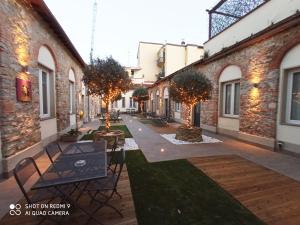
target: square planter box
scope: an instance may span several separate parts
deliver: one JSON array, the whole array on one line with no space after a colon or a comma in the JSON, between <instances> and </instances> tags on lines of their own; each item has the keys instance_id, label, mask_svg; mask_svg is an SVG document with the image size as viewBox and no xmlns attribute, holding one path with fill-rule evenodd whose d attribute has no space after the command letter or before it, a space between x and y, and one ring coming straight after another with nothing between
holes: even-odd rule
<instances>
[{"instance_id":1,"label":"square planter box","mask_svg":"<svg viewBox=\"0 0 300 225\"><path fill-rule=\"evenodd\" d=\"M83 135L62 135L60 139L62 142L76 142L80 140L82 136Z\"/></svg>"}]
</instances>

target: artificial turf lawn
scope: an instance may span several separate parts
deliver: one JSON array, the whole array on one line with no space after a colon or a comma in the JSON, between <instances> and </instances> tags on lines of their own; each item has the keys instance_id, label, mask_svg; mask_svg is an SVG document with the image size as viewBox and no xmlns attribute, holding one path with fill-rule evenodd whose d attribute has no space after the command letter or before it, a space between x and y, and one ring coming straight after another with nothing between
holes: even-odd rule
<instances>
[{"instance_id":1,"label":"artificial turf lawn","mask_svg":"<svg viewBox=\"0 0 300 225\"><path fill-rule=\"evenodd\" d=\"M209 178L202 172L185 160L180 160L151 163L146 162L145 158L141 151L130 151L126 153L126 160L137 217L139 225L264 225L261 221Z\"/></svg>"},{"instance_id":2,"label":"artificial turf lawn","mask_svg":"<svg viewBox=\"0 0 300 225\"><path fill-rule=\"evenodd\" d=\"M110 130L120 130L124 132L125 136L125 138L132 138L132 136L126 125L114 125L110 127ZM92 140L94 135L94 132L96 132L96 130L92 130L94 131L91 131L84 135L81 139L82 140ZM98 129L98 131L104 130L105 128L105 126L100 126Z\"/></svg>"},{"instance_id":3,"label":"artificial turf lawn","mask_svg":"<svg viewBox=\"0 0 300 225\"><path fill-rule=\"evenodd\" d=\"M125 136L125 138L131 138L133 137L128 129L126 125L112 125L110 128L110 130L120 130L124 132ZM100 130L104 130L105 128L105 126L101 126L97 129Z\"/></svg>"},{"instance_id":4,"label":"artificial turf lawn","mask_svg":"<svg viewBox=\"0 0 300 225\"><path fill-rule=\"evenodd\" d=\"M159 119L140 119L139 121L144 124L148 124L158 127L164 127L168 126Z\"/></svg>"}]
</instances>

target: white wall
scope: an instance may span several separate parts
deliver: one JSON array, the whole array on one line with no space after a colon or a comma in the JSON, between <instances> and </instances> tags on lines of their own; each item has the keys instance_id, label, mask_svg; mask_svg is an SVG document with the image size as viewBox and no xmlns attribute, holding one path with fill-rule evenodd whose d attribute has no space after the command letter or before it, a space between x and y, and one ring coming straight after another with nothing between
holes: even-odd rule
<instances>
[{"instance_id":1,"label":"white wall","mask_svg":"<svg viewBox=\"0 0 300 225\"><path fill-rule=\"evenodd\" d=\"M203 57L204 51L205 50L201 47L195 46L190 46L188 45L186 49L187 53L186 65L188 65L194 62L199 60Z\"/></svg>"},{"instance_id":2,"label":"white wall","mask_svg":"<svg viewBox=\"0 0 300 225\"><path fill-rule=\"evenodd\" d=\"M285 110L282 106L285 102L287 100L283 99L282 93L286 90L284 83L284 76L286 76L286 70L300 67L300 44L299 44L288 52L283 59L281 64L280 73L280 87L279 102L278 100L279 108L278 106L279 112L277 118L277 140L296 145L299 145L299 149L287 149L293 151L300 153L300 130L300 126L291 125L285 124L282 120L283 110Z\"/></svg>"},{"instance_id":3,"label":"white wall","mask_svg":"<svg viewBox=\"0 0 300 225\"><path fill-rule=\"evenodd\" d=\"M52 118L54 119L49 119L41 121L40 120L41 138L43 140L57 134L57 123L56 118Z\"/></svg>"},{"instance_id":4,"label":"white wall","mask_svg":"<svg viewBox=\"0 0 300 225\"><path fill-rule=\"evenodd\" d=\"M39 50L38 59L38 63L42 64L44 66L53 71L55 71L55 62L49 50L44 46L42 46Z\"/></svg>"},{"instance_id":5,"label":"white wall","mask_svg":"<svg viewBox=\"0 0 300 225\"><path fill-rule=\"evenodd\" d=\"M219 117L218 120L218 127L223 129L235 131L239 131L239 129L240 123L238 118L236 119L231 118Z\"/></svg>"},{"instance_id":6,"label":"white wall","mask_svg":"<svg viewBox=\"0 0 300 225\"><path fill-rule=\"evenodd\" d=\"M209 52L210 56L211 55L220 51L225 47L228 47L250 36L257 33L262 30L268 27L273 23L276 23L296 13L296 11L300 9L300 0L271 0L253 12L242 19L238 22L210 40L204 44L204 50Z\"/></svg>"},{"instance_id":7,"label":"white wall","mask_svg":"<svg viewBox=\"0 0 300 225\"><path fill-rule=\"evenodd\" d=\"M137 77L143 77L145 81L156 81L157 79L156 75L162 70L157 65L157 63L158 55L157 55L160 49L163 45L161 44L156 44L146 43L140 42L139 46L138 55L138 59L139 67L142 69L137 72Z\"/></svg>"},{"instance_id":8,"label":"white wall","mask_svg":"<svg viewBox=\"0 0 300 225\"><path fill-rule=\"evenodd\" d=\"M184 46L180 46L166 45L165 50L165 76L167 76L182 68L186 66L186 62L185 61L186 55L185 48Z\"/></svg>"},{"instance_id":9,"label":"white wall","mask_svg":"<svg viewBox=\"0 0 300 225\"><path fill-rule=\"evenodd\" d=\"M125 97L125 107L122 107L122 99L117 101L119 102L117 103L118 107L116 108L117 107L112 107L111 105L111 109L112 108L115 110L120 110L120 112L126 112L126 109L136 109L138 108L138 104L136 101L135 106L137 107L130 107L130 96L131 98L134 90L130 90L130 91L124 94L122 94L122 97Z\"/></svg>"}]
</instances>

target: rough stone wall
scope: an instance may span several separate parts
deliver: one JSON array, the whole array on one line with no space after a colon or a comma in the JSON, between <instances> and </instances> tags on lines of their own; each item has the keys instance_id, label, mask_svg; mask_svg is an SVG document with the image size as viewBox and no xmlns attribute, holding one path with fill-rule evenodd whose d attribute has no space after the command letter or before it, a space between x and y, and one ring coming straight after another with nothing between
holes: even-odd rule
<instances>
[{"instance_id":1,"label":"rough stone wall","mask_svg":"<svg viewBox=\"0 0 300 225\"><path fill-rule=\"evenodd\" d=\"M78 94L81 89L81 83L82 71L80 66L43 19L31 8L26 5L26 1L18 0L2 0L0 4L0 21L6 21L0 24L0 104L1 112L0 116L2 139L2 153L3 157L7 157L36 143L41 141L39 110L38 66L37 60L39 49L43 45L47 47L52 53L56 63L56 72L55 76L56 84L56 113L58 128L59 131L66 129L69 125L69 85L68 76L70 68L74 68L77 83L76 86L76 100L78 100ZM24 76L32 82L32 101L25 103L16 101L16 77ZM22 66L28 66L30 69L30 75L22 73ZM83 107L78 106L77 112Z\"/></svg>"},{"instance_id":2,"label":"rough stone wall","mask_svg":"<svg viewBox=\"0 0 300 225\"><path fill-rule=\"evenodd\" d=\"M300 26L298 25L284 32L270 38L257 42L246 48L237 51L225 57L207 64L198 66L198 70L204 73L208 78L212 80L214 88L213 89L212 99L202 104L201 113L201 123L217 127L219 94L219 77L224 69L229 65L234 65L239 66L242 72L240 99L240 131L246 133L269 138L275 138L276 128L276 119L279 85L279 73L280 61L277 61L277 65L274 65L274 60L286 50L285 46L290 42L296 43L300 43ZM258 88L253 87L255 83L258 83Z\"/></svg>"},{"instance_id":3,"label":"rough stone wall","mask_svg":"<svg viewBox=\"0 0 300 225\"><path fill-rule=\"evenodd\" d=\"M164 90L166 87L169 88L169 82L162 82L160 83L154 87L153 88L149 88L148 91L149 97L151 97L150 94L151 92L154 93L154 105L156 108L156 93L158 89L159 91L159 103L160 105L159 110L159 114L156 116L165 116L164 107ZM149 98L148 105L148 112L151 112L151 98Z\"/></svg>"}]
</instances>

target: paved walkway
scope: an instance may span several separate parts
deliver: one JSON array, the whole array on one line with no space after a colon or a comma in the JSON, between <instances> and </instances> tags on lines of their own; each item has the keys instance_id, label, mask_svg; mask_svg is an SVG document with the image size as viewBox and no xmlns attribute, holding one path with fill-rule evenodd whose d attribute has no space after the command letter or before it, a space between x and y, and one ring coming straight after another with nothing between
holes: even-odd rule
<instances>
[{"instance_id":1,"label":"paved walkway","mask_svg":"<svg viewBox=\"0 0 300 225\"><path fill-rule=\"evenodd\" d=\"M129 129L138 145L143 152L149 162L153 162L186 158L219 155L238 155L244 158L270 169L297 180L300 181L300 159L295 157L275 152L223 136L205 132L205 134L223 141L223 143L205 144L181 145L175 145L162 138L155 130L150 128L152 125L146 125L140 122L138 118L126 115L122 115L124 122Z\"/></svg>"}]
</instances>

